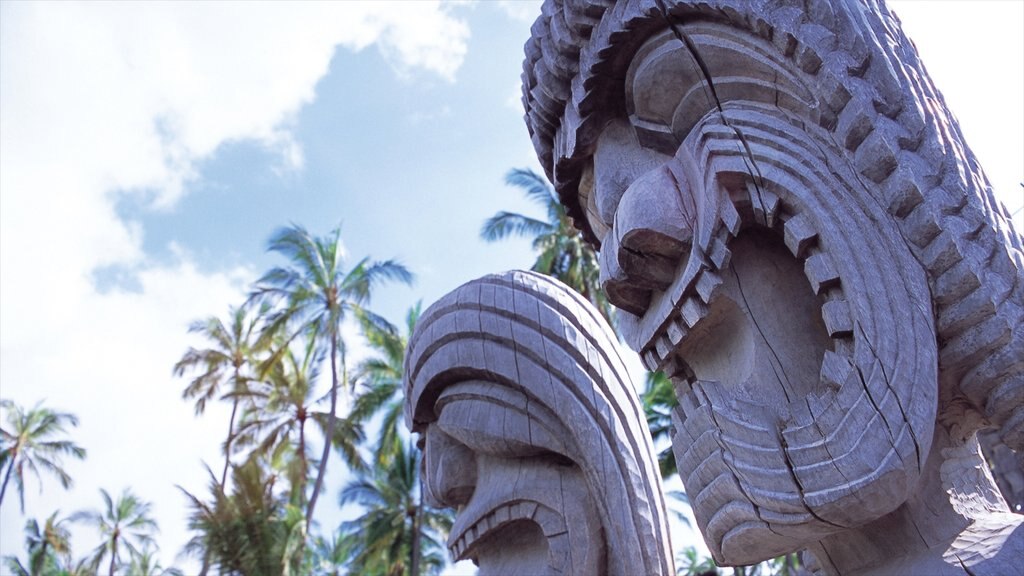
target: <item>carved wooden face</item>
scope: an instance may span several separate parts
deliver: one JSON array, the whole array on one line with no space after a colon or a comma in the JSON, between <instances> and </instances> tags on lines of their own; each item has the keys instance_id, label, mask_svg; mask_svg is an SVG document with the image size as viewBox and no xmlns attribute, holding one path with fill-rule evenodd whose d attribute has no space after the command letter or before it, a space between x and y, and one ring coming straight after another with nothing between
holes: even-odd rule
<instances>
[{"instance_id":1,"label":"carved wooden face","mask_svg":"<svg viewBox=\"0 0 1024 576\"><path fill-rule=\"evenodd\" d=\"M438 420L428 426L425 432L424 491L433 505L458 509L448 543L452 557L458 560L472 559L479 567L479 574L599 574L604 568L604 539L600 519L582 471L570 458L563 439L570 437L564 426L541 410L527 411L526 397L521 393L490 382L470 381L449 386L437 401Z\"/></svg>"},{"instance_id":2,"label":"carved wooden face","mask_svg":"<svg viewBox=\"0 0 1024 576\"><path fill-rule=\"evenodd\" d=\"M921 268L846 153L815 120L820 106L807 74L769 42L721 24L699 22L680 26L692 46L686 46L668 31L650 38L637 52L625 78L625 115L609 123L594 148L592 170L584 173L579 194L591 227L601 238L602 281L611 301L625 311L619 326L650 369L663 369L674 379L679 397L674 445L678 466L709 548L719 564L748 564L794 550L830 534L874 520L899 506L914 487L929 450L937 400L937 361L930 293Z\"/></svg>"},{"instance_id":3,"label":"carved wooden face","mask_svg":"<svg viewBox=\"0 0 1024 576\"><path fill-rule=\"evenodd\" d=\"M553 279L531 272L514 271L474 280L449 293L425 311L412 334L406 355L406 421L412 431L421 434L425 447L425 490L433 502L459 510L448 544L454 558L475 559L482 573L674 574L665 509L657 463L642 410L610 329L597 311L571 289Z\"/></svg>"}]
</instances>

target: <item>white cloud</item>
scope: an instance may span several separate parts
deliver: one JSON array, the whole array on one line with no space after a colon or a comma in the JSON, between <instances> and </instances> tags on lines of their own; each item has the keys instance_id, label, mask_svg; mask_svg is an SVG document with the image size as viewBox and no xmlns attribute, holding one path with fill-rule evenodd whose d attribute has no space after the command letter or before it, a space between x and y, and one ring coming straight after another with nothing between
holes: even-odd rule
<instances>
[{"instance_id":1,"label":"white cloud","mask_svg":"<svg viewBox=\"0 0 1024 576\"><path fill-rule=\"evenodd\" d=\"M510 17L517 20L532 23L541 13L542 0L500 0L496 4Z\"/></svg>"},{"instance_id":2,"label":"white cloud","mask_svg":"<svg viewBox=\"0 0 1024 576\"><path fill-rule=\"evenodd\" d=\"M184 542L183 501L171 484L178 481L199 492L206 488L199 457L216 467L227 416L192 420L190 407L178 398L184 382L171 378L170 368L191 342L185 330L190 319L225 313L229 304L239 302L254 272L242 269L210 273L198 272L187 253L168 264L153 263L142 250L143 228L117 215L117 202L130 194L158 209L173 206L196 176L195 165L227 141L253 140L278 153L283 170L302 167L302 150L288 130L300 108L311 101L338 45L353 51L376 45L396 71L406 75L421 71L452 81L466 53L469 27L438 2L382 3L4 3L0 11L0 395L28 405L45 396L48 405L80 415L82 424L73 437L90 451L86 464L70 463L78 488L65 494L51 479L40 497L33 479L26 487L27 512L39 517L60 506L64 513L98 505L98 486L116 492L128 485L155 504L163 529L165 565ZM21 553L21 519L16 505L5 502L0 517L0 554ZM104 265L132 270L139 289L97 291L92 274ZM76 542L76 551L85 553L91 540Z\"/></svg>"}]
</instances>

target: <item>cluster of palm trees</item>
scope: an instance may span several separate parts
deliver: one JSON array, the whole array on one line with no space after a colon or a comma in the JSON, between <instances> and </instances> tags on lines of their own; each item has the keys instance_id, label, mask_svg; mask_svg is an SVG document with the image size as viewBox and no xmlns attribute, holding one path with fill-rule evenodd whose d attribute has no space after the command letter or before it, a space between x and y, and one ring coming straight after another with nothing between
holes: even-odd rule
<instances>
[{"instance_id":1,"label":"cluster of palm trees","mask_svg":"<svg viewBox=\"0 0 1024 576\"><path fill-rule=\"evenodd\" d=\"M412 274L398 262L362 260L346 269L339 228L323 238L314 236L300 226L294 225L275 232L267 248L285 257L288 264L271 269L256 282L246 302L230 310L227 323L213 316L190 327L209 344L208 348L188 350L174 368L175 374L193 376L182 396L195 402L196 414L201 414L212 399L231 403L231 415L223 448L224 462L219 476L210 471L209 496L199 496L183 491L191 505L189 552L202 559L204 574L212 567L222 574L414 574L443 565L442 544L451 516L421 506L418 453L399 428L402 363L407 336L418 317L419 306L410 311L405 334L367 307L374 289L385 282L411 283ZM354 477L340 492L340 503L360 503L365 514L330 534L312 534L314 516L332 448ZM349 320L359 327L374 354L351 366L342 327ZM380 428L373 442L367 442L365 430L370 424ZM329 384L325 395L321 389L321 375Z\"/></svg>"},{"instance_id":2,"label":"cluster of palm trees","mask_svg":"<svg viewBox=\"0 0 1024 576\"><path fill-rule=\"evenodd\" d=\"M125 573L141 576L175 576L181 573L172 569L165 570L155 559L157 548L153 535L159 530L157 524L150 516L150 505L126 489L115 500L105 489L100 491L104 506L99 510L83 510L64 517L56 510L40 524L34 517L27 521L24 530L27 557L24 562L15 556L5 556L0 567L4 574L19 576L65 575L72 576L99 574L106 564L107 574ZM0 407L4 414L4 426L0 426L0 470L3 476L0 498L1 507L12 478L24 513L25 472L31 472L41 482L40 469L55 476L64 488L70 487L74 481L64 468L63 457L84 459L87 451L66 438L68 426L77 426L79 420L73 414L54 410L38 403L28 410L10 400L1 400ZM86 556L76 558L72 552L69 527L73 522L93 527L100 536L100 543Z\"/></svg>"},{"instance_id":3,"label":"cluster of palm trees","mask_svg":"<svg viewBox=\"0 0 1024 576\"><path fill-rule=\"evenodd\" d=\"M180 573L174 570L164 570L155 559L157 548L153 536L158 530L157 523L149 516L150 505L126 489L115 501L106 490L100 489L104 505L103 510L82 510L64 518L55 510L41 525L37 519L30 517L24 528L27 559L23 562L15 556L5 556L0 567L4 573L16 576L62 575L73 576L99 573L105 563L110 576L120 572L143 576L173 576ZM23 513L26 472L30 472L41 482L40 469L55 477L66 490L74 481L64 468L63 458L84 459L87 451L67 438L67 427L78 426L78 418L70 413L56 411L39 403L27 409L10 400L0 400L4 423L0 428L0 469L4 477L0 489L0 507L4 501L9 483L13 479ZM100 544L84 557L76 558L71 549L69 526L72 522L92 526L100 534Z\"/></svg>"}]
</instances>

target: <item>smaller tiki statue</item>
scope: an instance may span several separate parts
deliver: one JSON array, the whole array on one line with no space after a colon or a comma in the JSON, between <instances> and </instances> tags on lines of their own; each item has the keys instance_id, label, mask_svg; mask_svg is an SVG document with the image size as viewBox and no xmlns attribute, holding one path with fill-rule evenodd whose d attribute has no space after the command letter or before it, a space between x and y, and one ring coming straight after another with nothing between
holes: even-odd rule
<instances>
[{"instance_id":1,"label":"smaller tiki statue","mask_svg":"<svg viewBox=\"0 0 1024 576\"><path fill-rule=\"evenodd\" d=\"M830 574L1018 574L1024 566L1024 516L1010 513L991 480L975 432L992 427L1010 449L1024 450L1024 247L895 16L881 0L547 0L531 33L523 75L527 125L540 160L577 228L600 250L602 282L610 301L620 308L618 329L651 370L664 370L677 389L673 451L699 527L717 564L741 566L802 549L809 569Z\"/></svg>"},{"instance_id":2,"label":"smaller tiki statue","mask_svg":"<svg viewBox=\"0 0 1024 576\"><path fill-rule=\"evenodd\" d=\"M447 544L454 560L474 560L481 575L634 574L671 576L674 572L658 468L643 413L609 328L591 306L565 285L532 272L511 272L470 281L438 301L423 314L410 340L406 358L406 422L420 437L424 454L424 492L428 503L459 509Z\"/></svg>"}]
</instances>

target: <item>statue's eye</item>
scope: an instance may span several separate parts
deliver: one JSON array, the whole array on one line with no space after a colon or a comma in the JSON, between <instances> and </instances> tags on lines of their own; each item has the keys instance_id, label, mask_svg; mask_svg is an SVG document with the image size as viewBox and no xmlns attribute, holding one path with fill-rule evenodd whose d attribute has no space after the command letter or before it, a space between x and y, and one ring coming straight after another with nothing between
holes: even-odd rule
<instances>
[{"instance_id":1,"label":"statue's eye","mask_svg":"<svg viewBox=\"0 0 1024 576\"><path fill-rule=\"evenodd\" d=\"M436 407L440 412L436 425L446 434L468 447L474 452L509 458L530 457L545 453L569 455L563 439L569 436L555 418L545 417L543 408L536 405L529 405L523 395L506 387L497 387L489 383L466 382L451 386L443 392Z\"/></svg>"}]
</instances>

